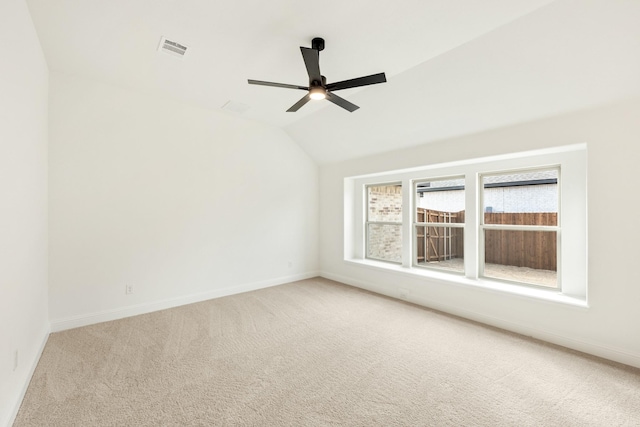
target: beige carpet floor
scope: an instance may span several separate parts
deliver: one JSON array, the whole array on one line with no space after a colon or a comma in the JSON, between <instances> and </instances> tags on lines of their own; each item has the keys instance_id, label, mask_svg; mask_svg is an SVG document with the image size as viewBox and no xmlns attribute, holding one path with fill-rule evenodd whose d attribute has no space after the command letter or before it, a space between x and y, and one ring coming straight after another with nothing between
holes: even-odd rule
<instances>
[{"instance_id":1,"label":"beige carpet floor","mask_svg":"<svg viewBox=\"0 0 640 427\"><path fill-rule=\"evenodd\" d=\"M322 279L313 279L129 318L51 334L14 426L563 426L640 426L640 370L631 368Z\"/></svg>"}]
</instances>

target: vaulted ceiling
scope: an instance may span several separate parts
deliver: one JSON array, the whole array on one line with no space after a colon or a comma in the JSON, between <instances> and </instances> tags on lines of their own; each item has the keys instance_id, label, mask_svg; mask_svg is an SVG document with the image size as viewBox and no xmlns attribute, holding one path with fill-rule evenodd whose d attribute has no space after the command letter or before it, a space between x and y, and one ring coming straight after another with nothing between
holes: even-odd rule
<instances>
[{"instance_id":1,"label":"vaulted ceiling","mask_svg":"<svg viewBox=\"0 0 640 427\"><path fill-rule=\"evenodd\" d=\"M640 96L640 0L404 0L395 2L374 0L326 1L274 0L270 1L152 0L108 1L90 0L27 0L50 69L82 76L149 93L155 93L208 109L219 110L229 101L249 107L240 116L282 128L319 163L334 162L494 128ZM341 91L339 95L362 107L353 114L325 101L312 101L295 114L286 112L305 92L246 84L248 79L307 85L307 77L299 46L311 47L311 38L318 36L325 38L327 47L320 54L320 68L331 82L385 71L388 83ZM184 59L157 51L162 35L189 47Z\"/></svg>"}]
</instances>

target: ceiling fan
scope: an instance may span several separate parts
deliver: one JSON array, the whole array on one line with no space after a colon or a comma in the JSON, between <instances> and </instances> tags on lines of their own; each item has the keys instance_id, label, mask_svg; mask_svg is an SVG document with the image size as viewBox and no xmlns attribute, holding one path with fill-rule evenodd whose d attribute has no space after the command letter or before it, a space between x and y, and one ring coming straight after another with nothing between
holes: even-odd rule
<instances>
[{"instance_id":1,"label":"ceiling fan","mask_svg":"<svg viewBox=\"0 0 640 427\"><path fill-rule=\"evenodd\" d=\"M309 92L304 97L287 110L287 112L295 112L312 99L326 99L350 112L357 110L358 106L332 93L334 91L387 82L385 73L381 73L327 84L325 76L321 75L319 65L319 52L323 50L325 46L324 38L314 38L312 41L312 48L300 47L301 51L309 77L309 86L302 86L254 80L248 79L249 84L304 90Z\"/></svg>"}]
</instances>

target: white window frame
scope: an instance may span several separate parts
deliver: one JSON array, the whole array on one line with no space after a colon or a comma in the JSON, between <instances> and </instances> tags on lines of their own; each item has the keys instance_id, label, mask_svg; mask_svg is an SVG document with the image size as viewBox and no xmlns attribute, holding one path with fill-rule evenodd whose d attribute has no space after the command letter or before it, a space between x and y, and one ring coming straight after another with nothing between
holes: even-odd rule
<instances>
[{"instance_id":1,"label":"white window frame","mask_svg":"<svg viewBox=\"0 0 640 427\"><path fill-rule=\"evenodd\" d=\"M418 253L417 242L417 229L418 227L451 228L461 228L464 236L465 232L466 216L465 217L465 223L444 223L418 222L418 213L416 208L413 211L412 246L412 266L419 268L432 269L453 274L464 275L464 265L462 273L460 272L440 267L435 264L433 265L426 264L422 265L419 264L417 258ZM417 189L419 184L426 182L460 179L465 179L465 175L449 176L424 179L418 179L412 180L413 190L413 197L417 197ZM415 202L416 207L418 203Z\"/></svg>"},{"instance_id":2,"label":"white window frame","mask_svg":"<svg viewBox=\"0 0 640 427\"><path fill-rule=\"evenodd\" d=\"M561 260L561 220L562 216L561 203L561 164L549 167L509 170L504 171L486 172L478 175L479 203L480 234L478 243L479 245L479 277L506 282L519 285L528 286L539 287L543 289L550 289L561 291L562 287ZM486 224L484 220L484 198L485 190L483 187L483 177L488 176L510 175L541 170L550 170L552 169L557 170L558 174L557 183L557 195L558 199L557 204L557 226L500 224ZM485 276L485 230L532 231L556 232L556 245L557 263L556 267L557 277L556 287L551 288L535 283L515 281Z\"/></svg>"},{"instance_id":3,"label":"white window frame","mask_svg":"<svg viewBox=\"0 0 640 427\"><path fill-rule=\"evenodd\" d=\"M372 257L368 255L369 231L369 225L373 224L399 226L402 230L402 221L397 222L389 221L372 221L369 217L370 213L369 211L368 188L373 187L395 186L398 185L402 186L402 182L387 182L383 183L374 183L366 185L364 189L365 207L366 214L365 215L364 229L365 245L364 251L366 259L368 259L395 264L402 264L400 262L379 258ZM402 241L404 245L404 240L402 240ZM404 212L404 205L403 210Z\"/></svg>"},{"instance_id":4,"label":"white window frame","mask_svg":"<svg viewBox=\"0 0 640 427\"><path fill-rule=\"evenodd\" d=\"M577 144L569 146L445 163L409 169L344 178L344 220L344 260L367 267L462 285L478 286L500 291L580 305L587 305L587 241L586 144ZM481 224L481 175L498 173L503 171L552 168L560 166L562 178L558 183L559 204L564 220L561 231L558 235L558 288L546 288L508 283L481 276L480 256L482 231ZM461 275L436 269L417 268L413 265L414 239L415 183L450 176L465 176L465 219L464 232L465 254L464 259L465 273ZM403 245L401 266L394 265L365 258L364 230L365 226L365 185L398 182L402 183L403 207L402 235Z\"/></svg>"}]
</instances>

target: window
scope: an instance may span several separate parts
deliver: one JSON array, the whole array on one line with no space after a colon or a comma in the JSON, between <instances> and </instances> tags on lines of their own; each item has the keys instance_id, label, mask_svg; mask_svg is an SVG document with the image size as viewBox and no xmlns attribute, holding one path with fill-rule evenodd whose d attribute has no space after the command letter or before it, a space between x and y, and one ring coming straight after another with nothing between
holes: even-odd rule
<instances>
[{"instance_id":1,"label":"window","mask_svg":"<svg viewBox=\"0 0 640 427\"><path fill-rule=\"evenodd\" d=\"M370 268L380 268L424 278L431 278L543 298L553 294L570 297L557 301L587 301L586 144L577 145L427 166L418 168L345 178L345 259Z\"/></svg>"},{"instance_id":2,"label":"window","mask_svg":"<svg viewBox=\"0 0 640 427\"><path fill-rule=\"evenodd\" d=\"M465 207L464 177L450 178L415 182L415 190L414 249L414 266L436 268L464 273L464 237Z\"/></svg>"},{"instance_id":3,"label":"window","mask_svg":"<svg viewBox=\"0 0 640 427\"><path fill-rule=\"evenodd\" d=\"M398 184L387 184L385 185L371 185L366 187L367 205L366 234L366 257L374 259L399 263L402 262L402 186Z\"/></svg>"},{"instance_id":4,"label":"window","mask_svg":"<svg viewBox=\"0 0 640 427\"><path fill-rule=\"evenodd\" d=\"M479 243L482 247L481 276L545 287L558 288L557 267L559 224L558 199L558 168L510 172L495 174L485 174L481 176L483 208L483 213L480 217L482 238Z\"/></svg>"}]
</instances>

